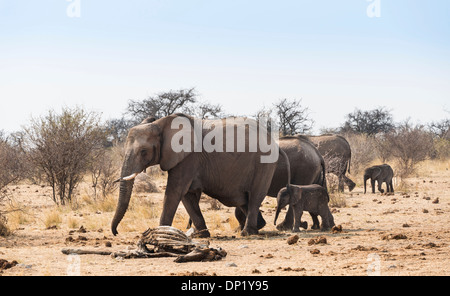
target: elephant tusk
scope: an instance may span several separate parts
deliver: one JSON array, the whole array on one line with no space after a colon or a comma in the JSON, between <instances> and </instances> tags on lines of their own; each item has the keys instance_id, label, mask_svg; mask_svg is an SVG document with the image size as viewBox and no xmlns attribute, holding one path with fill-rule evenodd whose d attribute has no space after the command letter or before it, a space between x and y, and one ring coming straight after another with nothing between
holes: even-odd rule
<instances>
[{"instance_id":1,"label":"elephant tusk","mask_svg":"<svg viewBox=\"0 0 450 296\"><path fill-rule=\"evenodd\" d=\"M122 181L129 181L135 179L139 174L140 173L135 173L131 175L126 177L120 178L114 181L113 183L116 183Z\"/></svg>"},{"instance_id":2,"label":"elephant tusk","mask_svg":"<svg viewBox=\"0 0 450 296\"><path fill-rule=\"evenodd\" d=\"M135 173L131 175L130 176L122 178L122 180L129 181L135 179L139 174L140 173Z\"/></svg>"}]
</instances>

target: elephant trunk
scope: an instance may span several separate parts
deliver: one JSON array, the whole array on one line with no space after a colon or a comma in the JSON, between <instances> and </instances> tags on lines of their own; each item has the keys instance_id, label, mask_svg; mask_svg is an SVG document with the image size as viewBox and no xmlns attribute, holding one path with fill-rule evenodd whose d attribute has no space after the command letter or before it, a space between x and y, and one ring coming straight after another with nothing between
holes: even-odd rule
<instances>
[{"instance_id":1,"label":"elephant trunk","mask_svg":"<svg viewBox=\"0 0 450 296\"><path fill-rule=\"evenodd\" d=\"M120 223L126 212L127 211L131 196L133 188L134 183L134 179L130 179L132 180L124 180L120 181L120 190L118 202L114 217L111 224L111 228L113 235L117 235L118 234L117 229L118 224ZM128 175L123 172L127 170L122 170L122 176L126 176Z\"/></svg>"},{"instance_id":2,"label":"elephant trunk","mask_svg":"<svg viewBox=\"0 0 450 296\"><path fill-rule=\"evenodd\" d=\"M281 207L277 207L277 208L274 221L274 225L276 225L276 222L280 213L281 209Z\"/></svg>"}]
</instances>

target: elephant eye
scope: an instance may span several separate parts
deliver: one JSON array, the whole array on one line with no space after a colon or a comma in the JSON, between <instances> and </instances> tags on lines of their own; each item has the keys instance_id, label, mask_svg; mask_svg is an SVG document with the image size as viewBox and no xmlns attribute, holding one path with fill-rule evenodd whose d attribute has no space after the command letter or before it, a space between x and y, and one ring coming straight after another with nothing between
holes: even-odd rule
<instances>
[{"instance_id":1,"label":"elephant eye","mask_svg":"<svg viewBox=\"0 0 450 296\"><path fill-rule=\"evenodd\" d=\"M140 151L141 156L144 157L147 155L147 151L148 150L144 149Z\"/></svg>"}]
</instances>

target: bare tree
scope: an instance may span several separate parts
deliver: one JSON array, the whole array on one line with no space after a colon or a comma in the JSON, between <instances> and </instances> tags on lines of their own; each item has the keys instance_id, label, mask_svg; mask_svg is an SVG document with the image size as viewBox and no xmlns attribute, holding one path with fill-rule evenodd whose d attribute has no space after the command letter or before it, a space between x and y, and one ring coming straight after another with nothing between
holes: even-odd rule
<instances>
[{"instance_id":1,"label":"bare tree","mask_svg":"<svg viewBox=\"0 0 450 296\"><path fill-rule=\"evenodd\" d=\"M431 131L434 136L440 139L445 139L450 140L450 118L449 120L448 118L438 122L433 122L428 125L429 130Z\"/></svg>"},{"instance_id":2,"label":"bare tree","mask_svg":"<svg viewBox=\"0 0 450 296\"><path fill-rule=\"evenodd\" d=\"M136 101L132 100L128 103L127 112L125 112L134 119L134 123L137 124L149 117L159 118L179 112L184 112L191 114L193 111L191 104L197 103L197 94L194 88L189 89L182 89L175 91L171 90L171 91L158 94L154 97L150 97L141 101Z\"/></svg>"},{"instance_id":3,"label":"bare tree","mask_svg":"<svg viewBox=\"0 0 450 296\"><path fill-rule=\"evenodd\" d=\"M289 100L285 98L280 100L274 104L277 116L279 128L282 135L292 135L300 133L306 133L312 129L313 125L313 120L309 118L309 109L306 107L302 107L301 100Z\"/></svg>"},{"instance_id":4,"label":"bare tree","mask_svg":"<svg viewBox=\"0 0 450 296\"><path fill-rule=\"evenodd\" d=\"M18 146L7 137L5 135L1 130L0 133L0 162L1 166L0 173L0 236L6 236L10 234L10 230L7 226L7 222L6 215L12 211L20 210L21 209L15 206L4 209L5 201L10 200L8 186L17 182L23 178L23 173L25 170L25 163L23 153Z\"/></svg>"},{"instance_id":5,"label":"bare tree","mask_svg":"<svg viewBox=\"0 0 450 296\"><path fill-rule=\"evenodd\" d=\"M404 122L393 131L385 135L386 140L388 144L385 149L389 149L390 154L395 158L397 158L399 166L399 175L403 178L412 174L415 170L418 163L427 159L434 148L433 143L433 139L430 133L426 131L424 127L419 125L413 126L408 122Z\"/></svg>"},{"instance_id":6,"label":"bare tree","mask_svg":"<svg viewBox=\"0 0 450 296\"><path fill-rule=\"evenodd\" d=\"M108 136L108 140L110 144L107 146L112 146L118 143L123 143L126 139L129 129L135 125L137 123L133 120L125 119L127 118L123 117L119 119L111 119L106 122L106 129Z\"/></svg>"},{"instance_id":7,"label":"bare tree","mask_svg":"<svg viewBox=\"0 0 450 296\"><path fill-rule=\"evenodd\" d=\"M57 114L53 111L49 111L47 115L37 119L33 119L29 127L25 128L25 148L28 153L31 164L40 168L44 175L46 180L53 189L53 200L58 204L64 204L72 199L73 191L82 179L84 173L86 173L89 163L98 156L104 144L106 135L105 130L100 124L98 114L92 113L88 113L81 108L70 109L64 108L60 114Z\"/></svg>"},{"instance_id":8,"label":"bare tree","mask_svg":"<svg viewBox=\"0 0 450 296\"><path fill-rule=\"evenodd\" d=\"M393 130L395 126L394 125L392 116L390 111L386 110L384 107L380 107L373 110L365 111L359 110L361 109L356 109L353 113L349 113L343 127L341 128L342 132L346 132L361 133L369 135L374 135L380 133L385 133Z\"/></svg>"},{"instance_id":9,"label":"bare tree","mask_svg":"<svg viewBox=\"0 0 450 296\"><path fill-rule=\"evenodd\" d=\"M374 139L365 134L358 134L350 133L345 135L345 137L349 143L351 147L351 165L352 175L355 176L364 170L376 157L376 152L374 148Z\"/></svg>"},{"instance_id":10,"label":"bare tree","mask_svg":"<svg viewBox=\"0 0 450 296\"><path fill-rule=\"evenodd\" d=\"M10 143L10 140L6 137L2 131L0 131L0 162L1 166L0 173L0 191L3 191L5 187L12 183L19 181L23 177L24 165L23 154L20 149L20 148Z\"/></svg>"},{"instance_id":11,"label":"bare tree","mask_svg":"<svg viewBox=\"0 0 450 296\"><path fill-rule=\"evenodd\" d=\"M222 107L219 103L215 105L208 102L200 102L191 108L194 109L189 113L191 114L198 118L202 119L215 118L220 118L223 116Z\"/></svg>"},{"instance_id":12,"label":"bare tree","mask_svg":"<svg viewBox=\"0 0 450 296\"><path fill-rule=\"evenodd\" d=\"M117 187L117 185L114 181L119 173L120 167L120 162L118 161L118 157L116 157L116 150L122 148L117 146L112 148L104 149L100 150L98 155L91 162L88 167L88 172L90 173L94 199L97 199L99 192L103 198L114 191Z\"/></svg>"}]
</instances>

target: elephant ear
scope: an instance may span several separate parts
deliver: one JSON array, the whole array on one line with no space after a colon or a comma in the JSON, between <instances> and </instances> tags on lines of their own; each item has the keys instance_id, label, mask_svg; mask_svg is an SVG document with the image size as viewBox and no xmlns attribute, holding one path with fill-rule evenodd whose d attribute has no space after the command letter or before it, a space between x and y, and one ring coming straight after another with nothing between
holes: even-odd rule
<instances>
[{"instance_id":1,"label":"elephant ear","mask_svg":"<svg viewBox=\"0 0 450 296\"><path fill-rule=\"evenodd\" d=\"M377 178L381 173L381 168L377 167L375 167L372 173L372 177L371 175L372 179L373 179Z\"/></svg>"},{"instance_id":2,"label":"elephant ear","mask_svg":"<svg viewBox=\"0 0 450 296\"><path fill-rule=\"evenodd\" d=\"M160 166L163 171L167 171L173 168L190 154L193 150L194 129L190 118L183 116L169 116L160 120L166 119L165 120L161 135Z\"/></svg>"}]
</instances>

